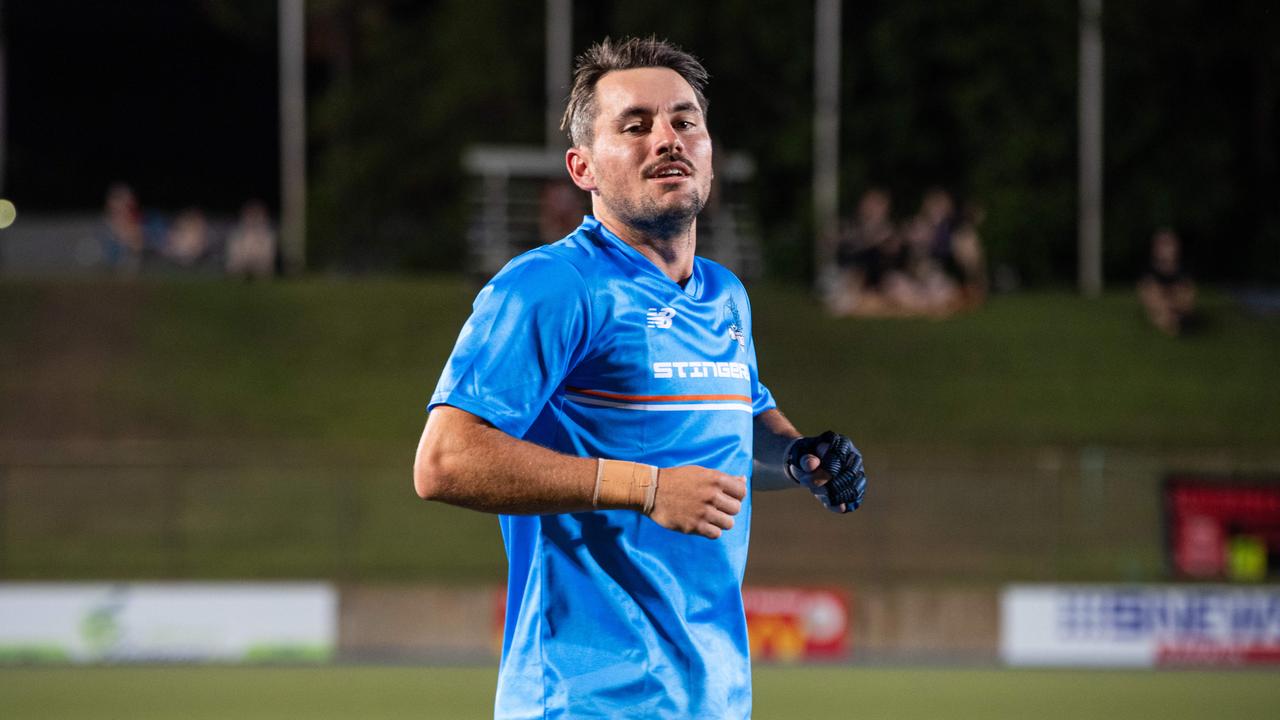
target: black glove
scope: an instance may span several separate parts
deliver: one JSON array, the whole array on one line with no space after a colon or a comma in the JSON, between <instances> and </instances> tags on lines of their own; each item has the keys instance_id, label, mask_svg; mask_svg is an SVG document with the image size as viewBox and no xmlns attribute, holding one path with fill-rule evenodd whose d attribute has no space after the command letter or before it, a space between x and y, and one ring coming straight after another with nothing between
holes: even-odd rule
<instances>
[{"instance_id":1,"label":"black glove","mask_svg":"<svg viewBox=\"0 0 1280 720\"><path fill-rule=\"evenodd\" d=\"M867 482L860 453L849 438L828 430L819 436L799 438L792 442L788 449L784 469L788 476L795 482L806 485L829 509L842 512L854 511L862 504ZM813 455L820 458L819 468L812 472L806 470L801 463L805 455ZM824 471L831 477L823 486L815 487L811 482L813 473ZM821 447L825 452L818 452Z\"/></svg>"}]
</instances>

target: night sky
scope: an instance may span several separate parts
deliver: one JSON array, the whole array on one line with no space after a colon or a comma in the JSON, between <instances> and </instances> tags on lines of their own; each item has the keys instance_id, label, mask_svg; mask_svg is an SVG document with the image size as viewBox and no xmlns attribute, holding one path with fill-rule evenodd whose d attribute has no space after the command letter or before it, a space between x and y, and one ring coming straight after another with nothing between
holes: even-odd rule
<instances>
[{"instance_id":1,"label":"night sky","mask_svg":"<svg viewBox=\"0 0 1280 720\"><path fill-rule=\"evenodd\" d=\"M1 17L7 50L8 84L8 157L4 192L26 212L99 209L107 185L118 180L133 184L144 207L167 211L195 205L213 212L232 212L249 198L262 198L275 208L278 200L277 58L274 26L249 33L220 28L198 2L187 0L130 0L126 2L89 2L69 0L7 0Z\"/></svg>"}]
</instances>

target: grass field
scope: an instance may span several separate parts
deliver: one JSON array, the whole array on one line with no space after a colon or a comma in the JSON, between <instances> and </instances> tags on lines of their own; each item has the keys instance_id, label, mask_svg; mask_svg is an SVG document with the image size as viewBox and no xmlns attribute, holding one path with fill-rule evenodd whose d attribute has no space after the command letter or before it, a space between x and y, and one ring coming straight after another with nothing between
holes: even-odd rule
<instances>
[{"instance_id":1,"label":"grass field","mask_svg":"<svg viewBox=\"0 0 1280 720\"><path fill-rule=\"evenodd\" d=\"M459 279L312 280L254 285L213 282L0 282L0 579L255 579L298 578L484 585L500 583L504 564L494 518L415 500L408 472L424 406L475 292ZM995 297L981 312L951 320L829 320L802 288L762 285L752 289L762 373L789 414L802 428L838 427L855 435L874 473L868 504L852 522L816 512L805 496L758 503L749 580L846 583L873 581L998 583L1010 580L1157 580L1165 578L1156 482L1169 467L1276 473L1280 468L1280 323L1247 315L1222 294L1205 293L1205 329L1195 336L1172 341L1147 328L1128 290L1092 302L1054 293ZM1280 675L1260 672L1153 672L761 666L756 670L756 718L1036 718L1265 718L1280 715ZM490 718L495 668L398 667L180 667L0 668L0 718ZM856 548L845 565L825 564L801 552L816 540L825 545Z\"/></svg>"},{"instance_id":2,"label":"grass field","mask_svg":"<svg viewBox=\"0 0 1280 720\"><path fill-rule=\"evenodd\" d=\"M501 582L504 562L493 518L416 500L408 472L427 400L475 292L459 278L308 279L268 284L197 281L0 281L0 577L12 579L248 579L303 578L481 584ZM1203 331L1175 341L1147 327L1131 292L1122 289L1093 302L1060 292L998 296L979 312L945 321L829 319L801 287L761 284L751 288L762 374L799 428L840 428L856 438L873 476L868 505L854 523L815 514L806 497L773 497L757 506L749 579L791 583L820 572L843 581L1159 580L1165 578L1157 483L1168 470L1268 474L1280 473L1280 322L1250 316L1221 293L1205 292ZM838 567L796 563L799 529L827 543L866 549Z\"/></svg>"},{"instance_id":3,"label":"grass field","mask_svg":"<svg viewBox=\"0 0 1280 720\"><path fill-rule=\"evenodd\" d=\"M764 720L813 720L836 718L911 720L1000 720L1136 719L1185 720L1208 718L1231 720L1275 717L1280 703L1280 682L1274 673L1251 672L1002 670L996 669L806 668L760 667L755 672L754 717ZM164 718L211 719L304 718L308 720L406 718L465 720L491 717L495 668L394 667L246 668L180 667L176 668L0 669L0 708L5 718L57 720L103 719L148 720Z\"/></svg>"},{"instance_id":4,"label":"grass field","mask_svg":"<svg viewBox=\"0 0 1280 720\"><path fill-rule=\"evenodd\" d=\"M244 285L221 282L0 282L0 436L13 439L134 438L267 441L306 440L334 448L413 448L427 401L476 290L455 278L340 280L318 278L277 284ZM751 288L762 376L800 427L844 427L864 444L901 443L1154 445L1167 447L1280 446L1280 322L1251 317L1222 295L1205 292L1203 331L1178 341L1165 338L1146 325L1132 291L1124 290L1094 301L1056 293L997 296L981 311L951 320L832 320L802 288L763 284Z\"/></svg>"}]
</instances>

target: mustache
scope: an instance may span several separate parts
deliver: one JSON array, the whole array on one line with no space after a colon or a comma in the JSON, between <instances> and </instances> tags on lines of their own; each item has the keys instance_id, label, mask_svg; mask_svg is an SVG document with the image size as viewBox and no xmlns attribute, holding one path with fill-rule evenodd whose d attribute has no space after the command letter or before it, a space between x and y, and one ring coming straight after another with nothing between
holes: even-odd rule
<instances>
[{"instance_id":1,"label":"mustache","mask_svg":"<svg viewBox=\"0 0 1280 720\"><path fill-rule=\"evenodd\" d=\"M672 151L664 154L661 158L644 167L643 172L646 177L651 176L657 172L659 168L666 165L677 164L682 166L688 175L694 173L694 165L684 154Z\"/></svg>"}]
</instances>

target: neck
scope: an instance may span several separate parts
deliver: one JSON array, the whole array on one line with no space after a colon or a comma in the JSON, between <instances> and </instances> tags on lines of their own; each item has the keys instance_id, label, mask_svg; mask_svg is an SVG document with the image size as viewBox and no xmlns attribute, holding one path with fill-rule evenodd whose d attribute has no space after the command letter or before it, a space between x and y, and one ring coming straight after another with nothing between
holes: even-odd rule
<instances>
[{"instance_id":1,"label":"neck","mask_svg":"<svg viewBox=\"0 0 1280 720\"><path fill-rule=\"evenodd\" d=\"M692 219L687 226L670 235L654 235L607 215L597 215L597 219L609 230L648 259L673 281L683 286L686 281L691 277L696 246L696 218Z\"/></svg>"}]
</instances>

